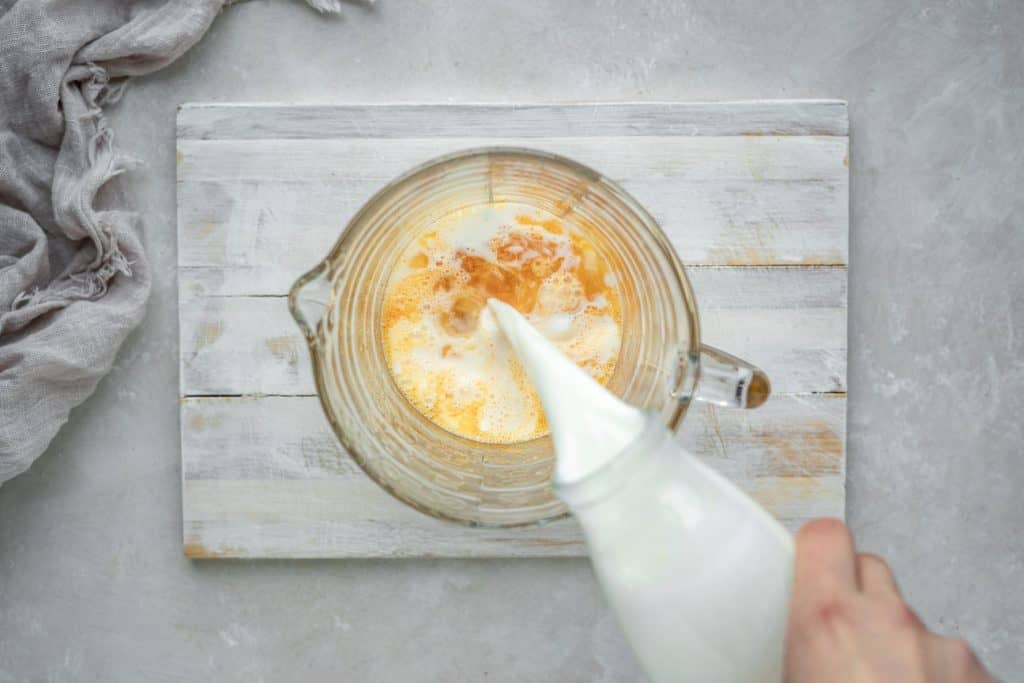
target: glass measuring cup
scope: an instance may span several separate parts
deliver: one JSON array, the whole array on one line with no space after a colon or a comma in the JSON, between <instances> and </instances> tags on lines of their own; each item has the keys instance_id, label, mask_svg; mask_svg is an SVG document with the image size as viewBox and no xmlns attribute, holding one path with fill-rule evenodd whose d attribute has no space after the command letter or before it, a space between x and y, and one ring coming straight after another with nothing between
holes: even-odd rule
<instances>
[{"instance_id":1,"label":"glass measuring cup","mask_svg":"<svg viewBox=\"0 0 1024 683\"><path fill-rule=\"evenodd\" d=\"M609 389L628 402L657 412L669 429L678 429L693 399L730 407L757 407L771 393L766 375L750 364L701 343L696 303L680 260L654 219L618 185L579 163L541 151L508 148L468 150L431 161L403 175L382 189L353 217L326 258L292 285L288 307L308 342L319 399L336 436L367 474L393 495L427 514L472 525L515 526L555 519L567 512L549 485L554 456L550 436L512 444L483 443L457 436L432 423L407 401L394 382L385 359L382 341L383 298L388 279L405 247L440 218L473 205L512 202L531 206L579 224L618 278L622 309L622 343Z\"/></svg>"}]
</instances>

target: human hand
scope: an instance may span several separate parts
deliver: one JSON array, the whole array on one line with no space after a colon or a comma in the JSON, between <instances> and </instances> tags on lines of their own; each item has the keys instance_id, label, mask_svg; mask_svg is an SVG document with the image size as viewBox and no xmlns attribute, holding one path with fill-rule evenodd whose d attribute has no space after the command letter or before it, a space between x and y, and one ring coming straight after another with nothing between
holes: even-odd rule
<instances>
[{"instance_id":1,"label":"human hand","mask_svg":"<svg viewBox=\"0 0 1024 683\"><path fill-rule=\"evenodd\" d=\"M847 527L839 520L821 519L806 524L796 536L794 581L786 639L784 678L785 683L867 683L896 681L910 683L987 683L993 681L964 641L940 636L929 631L903 600L890 570L882 559L873 555L855 552L853 540Z\"/></svg>"}]
</instances>

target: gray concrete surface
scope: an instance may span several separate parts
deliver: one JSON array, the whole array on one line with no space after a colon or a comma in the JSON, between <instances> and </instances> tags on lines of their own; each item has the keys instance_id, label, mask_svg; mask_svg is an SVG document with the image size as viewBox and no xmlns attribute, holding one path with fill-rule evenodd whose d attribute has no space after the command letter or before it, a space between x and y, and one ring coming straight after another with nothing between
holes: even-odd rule
<instances>
[{"instance_id":1,"label":"gray concrete surface","mask_svg":"<svg viewBox=\"0 0 1024 683\"><path fill-rule=\"evenodd\" d=\"M29 472L0 489L0 681L314 681L633 681L641 677L583 561L430 561L190 562L181 557L176 342L174 107L184 101L494 101L612 99L705 99L830 96L849 99L852 125L852 202L850 296L849 518L861 546L890 558L908 598L929 626L969 639L992 670L1011 681L1024 675L1024 466L1020 445L1024 438L1024 157L1024 4L1018 0L649 2L381 0L373 11L352 4L340 18L321 18L293 2L251 2L228 9L202 43L172 68L134 84L112 117L119 142L149 165L124 182L142 211L156 281L147 319L121 352L116 368Z\"/></svg>"}]
</instances>

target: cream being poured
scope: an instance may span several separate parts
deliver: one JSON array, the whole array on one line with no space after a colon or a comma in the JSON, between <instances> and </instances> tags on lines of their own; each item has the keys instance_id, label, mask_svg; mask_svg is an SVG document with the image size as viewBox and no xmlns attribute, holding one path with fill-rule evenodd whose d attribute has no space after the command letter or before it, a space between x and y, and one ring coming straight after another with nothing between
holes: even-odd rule
<instances>
[{"instance_id":1,"label":"cream being poured","mask_svg":"<svg viewBox=\"0 0 1024 683\"><path fill-rule=\"evenodd\" d=\"M487 304L538 393L552 436L557 456L555 478L560 484L571 484L596 471L620 453L643 433L647 418L643 411L620 400L565 355L511 306L495 299L489 299Z\"/></svg>"}]
</instances>

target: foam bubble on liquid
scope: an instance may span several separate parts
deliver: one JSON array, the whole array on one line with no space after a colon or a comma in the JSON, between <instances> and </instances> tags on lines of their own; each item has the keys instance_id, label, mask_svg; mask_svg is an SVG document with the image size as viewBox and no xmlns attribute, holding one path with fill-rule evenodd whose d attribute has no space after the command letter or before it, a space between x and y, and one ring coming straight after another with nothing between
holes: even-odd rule
<instances>
[{"instance_id":1,"label":"foam bubble on liquid","mask_svg":"<svg viewBox=\"0 0 1024 683\"><path fill-rule=\"evenodd\" d=\"M544 323L543 333L551 340L564 341L570 339L574 333L573 324L573 317L567 313L558 312L550 315Z\"/></svg>"}]
</instances>

